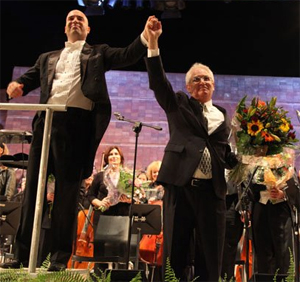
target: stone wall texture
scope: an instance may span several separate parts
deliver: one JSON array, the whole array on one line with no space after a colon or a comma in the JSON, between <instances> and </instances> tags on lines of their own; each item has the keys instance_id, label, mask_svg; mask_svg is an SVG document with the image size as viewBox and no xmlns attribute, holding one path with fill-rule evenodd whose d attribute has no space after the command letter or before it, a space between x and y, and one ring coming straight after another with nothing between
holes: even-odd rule
<instances>
[{"instance_id":1,"label":"stone wall texture","mask_svg":"<svg viewBox=\"0 0 300 282\"><path fill-rule=\"evenodd\" d=\"M105 135L98 149L95 161L95 169L100 170L101 157L102 153L107 146L114 145L119 145L123 150L125 158L125 165L131 168L133 167L136 139L138 139L136 169L145 169L148 164L155 160L161 160L164 152L164 148L168 140L169 135L168 126L165 115L154 98L153 92L149 89L147 72L117 71L110 71L106 75L109 92L112 104L112 112L118 112L131 122L119 121L112 115L111 122ZM265 77L230 75L215 75L216 87L213 99L215 103L224 107L228 110L229 116L233 115L236 106L240 99L247 95L249 101L256 96L260 97L263 100L269 100L272 96L277 96L277 105L283 107L288 111L297 134L300 139L300 122L297 118L296 110L300 110L300 78L274 77ZM6 113L2 112L1 119L5 118L4 129L27 131L31 131L31 122L34 115L34 111L17 111L13 110ZM181 90L185 91L185 74L177 73L166 73L173 86L174 90ZM10 100L10 103L38 103L39 97L39 88L26 96L14 100ZM155 130L144 125L137 137L133 129L135 121L142 122L146 124L163 127L161 131ZM28 153L29 145L13 144L9 144L10 153L14 154L22 151ZM13 77L16 78L26 71L27 67L15 67ZM296 167L300 168L300 160L299 152L297 152Z\"/></svg>"}]
</instances>

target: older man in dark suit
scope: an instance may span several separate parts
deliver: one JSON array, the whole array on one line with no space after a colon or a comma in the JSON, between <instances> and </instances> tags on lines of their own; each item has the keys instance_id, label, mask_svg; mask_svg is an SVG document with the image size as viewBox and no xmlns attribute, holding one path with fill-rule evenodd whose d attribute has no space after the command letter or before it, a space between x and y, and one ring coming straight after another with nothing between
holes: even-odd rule
<instances>
[{"instance_id":1,"label":"older man in dark suit","mask_svg":"<svg viewBox=\"0 0 300 282\"><path fill-rule=\"evenodd\" d=\"M164 71L158 48L158 39L162 31L160 21L155 21L154 28L148 30L148 57L146 61L150 85L161 108L165 111L169 125L170 139L166 147L157 181L165 187L163 205L164 264L169 257L176 276L181 281L185 280L185 268L188 264L190 243L195 233L195 251L194 264L195 276L199 276L198 281L218 281L221 271L223 246L224 244L226 207L225 203L226 183L224 176L224 169L233 167L237 162L236 157L231 151L228 141L230 130L230 122L227 117L225 109L212 103L212 96L215 88L213 72L206 66L196 62L186 74L186 88L191 97L180 90L175 93Z\"/></svg>"},{"instance_id":2,"label":"older man in dark suit","mask_svg":"<svg viewBox=\"0 0 300 282\"><path fill-rule=\"evenodd\" d=\"M7 93L12 99L24 95L38 87L41 87L40 103L57 104L67 105L67 112L55 112L53 118L48 167L48 174L52 173L55 177L55 199L52 214L52 221L53 237L51 243L51 264L49 270L58 271L65 268L71 254L73 237L72 231L77 214L78 198L81 181L91 175L96 151L101 140L108 126L111 116L111 106L105 78L105 72L113 69L127 66L135 63L146 53L147 35L145 31L128 46L124 48L112 48L106 44L91 46L85 42L90 30L87 17L79 10L70 11L66 18L65 32L68 39L64 49L43 54L38 59L33 67L15 81L8 84ZM21 223L17 236L15 255L16 259L11 263L7 263L3 267L19 267L21 262L25 267L28 263L35 205L38 177L45 117L44 113L38 112L33 122L33 138L30 151L24 202ZM154 19L154 16L149 16L147 23Z\"/></svg>"}]
</instances>

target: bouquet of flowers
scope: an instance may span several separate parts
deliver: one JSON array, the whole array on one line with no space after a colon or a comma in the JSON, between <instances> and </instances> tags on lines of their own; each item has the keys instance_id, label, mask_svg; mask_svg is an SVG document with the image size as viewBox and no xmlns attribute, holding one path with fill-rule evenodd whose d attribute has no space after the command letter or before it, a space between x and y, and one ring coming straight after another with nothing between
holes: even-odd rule
<instances>
[{"instance_id":1,"label":"bouquet of flowers","mask_svg":"<svg viewBox=\"0 0 300 282\"><path fill-rule=\"evenodd\" d=\"M241 158L241 162L230 172L229 179L234 183L238 185L246 179L249 173L253 172L256 167L260 167L258 171L255 175L254 180L257 183L263 184L269 187L275 186L278 187L283 186L286 181L292 177L294 169L294 152L295 144L298 140L291 124L291 120L287 115L288 112L281 107L276 106L277 97L272 97L270 101L265 102L257 98L253 98L249 106L245 103L247 95L237 105L235 117L232 122L233 129L236 135L236 143L237 151Z\"/></svg>"},{"instance_id":2,"label":"bouquet of flowers","mask_svg":"<svg viewBox=\"0 0 300 282\"><path fill-rule=\"evenodd\" d=\"M120 196L125 194L128 198L131 198L132 184L133 173L129 170L125 168L121 167L120 166L119 173L119 179L117 185L114 184L110 176L110 171L111 173L112 167L108 166L104 172L104 184L106 185L108 192L108 196L107 196L110 200L111 205L116 205L119 201Z\"/></svg>"}]
</instances>

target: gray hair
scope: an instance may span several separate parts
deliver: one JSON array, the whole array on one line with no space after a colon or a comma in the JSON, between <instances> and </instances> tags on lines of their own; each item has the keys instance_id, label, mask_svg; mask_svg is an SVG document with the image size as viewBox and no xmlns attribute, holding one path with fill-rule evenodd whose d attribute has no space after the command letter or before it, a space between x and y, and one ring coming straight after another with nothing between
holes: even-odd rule
<instances>
[{"instance_id":1,"label":"gray hair","mask_svg":"<svg viewBox=\"0 0 300 282\"><path fill-rule=\"evenodd\" d=\"M207 70L209 73L213 82L214 82L214 75L210 68L207 66L203 64L197 62L193 64L186 74L185 78L185 82L187 86L190 82L193 70L198 68Z\"/></svg>"}]
</instances>

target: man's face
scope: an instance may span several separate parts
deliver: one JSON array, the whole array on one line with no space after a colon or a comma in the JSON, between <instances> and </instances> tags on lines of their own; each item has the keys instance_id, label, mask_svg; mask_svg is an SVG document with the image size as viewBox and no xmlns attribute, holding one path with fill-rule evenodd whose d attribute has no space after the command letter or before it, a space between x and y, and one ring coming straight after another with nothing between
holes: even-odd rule
<instances>
[{"instance_id":1,"label":"man's face","mask_svg":"<svg viewBox=\"0 0 300 282\"><path fill-rule=\"evenodd\" d=\"M213 92L215 88L214 87L214 83L213 79L210 74L206 69L202 68L195 68L192 74L190 82L186 86L187 90L191 95L193 98L202 103L204 103L212 99Z\"/></svg>"},{"instance_id":2,"label":"man's face","mask_svg":"<svg viewBox=\"0 0 300 282\"><path fill-rule=\"evenodd\" d=\"M74 10L68 13L66 20L65 33L67 36L69 42L74 42L80 40L86 40L86 38L90 31L90 28L88 24L88 21L85 15L81 11L77 10Z\"/></svg>"}]
</instances>

